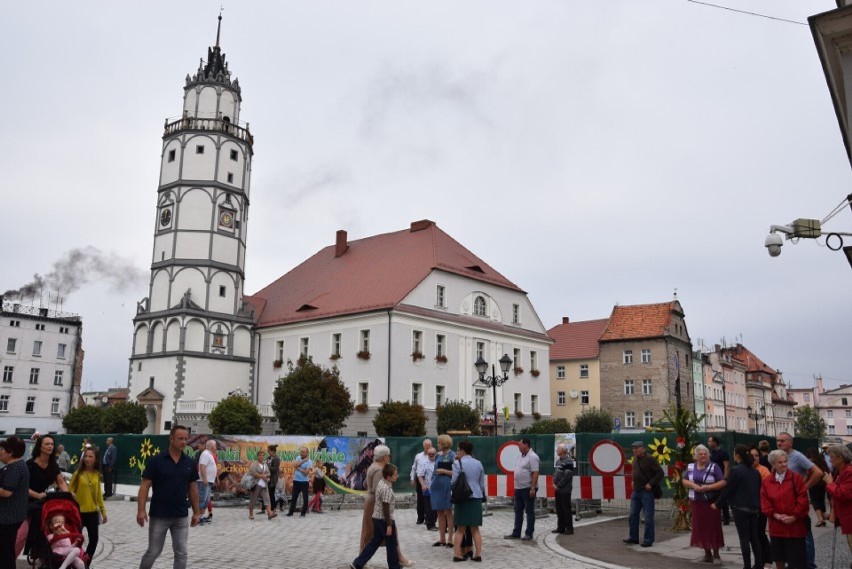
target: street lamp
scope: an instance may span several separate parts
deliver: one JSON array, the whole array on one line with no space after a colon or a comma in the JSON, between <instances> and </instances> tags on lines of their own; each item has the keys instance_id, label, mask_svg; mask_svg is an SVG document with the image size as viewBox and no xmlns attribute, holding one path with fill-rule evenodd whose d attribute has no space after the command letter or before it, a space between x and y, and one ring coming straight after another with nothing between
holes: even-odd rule
<instances>
[{"instance_id":1,"label":"street lamp","mask_svg":"<svg viewBox=\"0 0 852 569\"><path fill-rule=\"evenodd\" d=\"M852 246L844 246L843 237L852 237L852 233L839 231L827 233L823 233L822 228L829 220L840 212L848 204L852 209L852 194L850 194L822 220L802 218L797 219L787 225L771 225L769 234L766 238L764 244L770 256L775 257L779 256L785 240L793 240L795 244L800 238L815 239L825 235L825 244L831 251L838 251L842 249L851 267L852 265ZM781 234L785 235L782 240Z\"/></svg>"},{"instance_id":2,"label":"street lamp","mask_svg":"<svg viewBox=\"0 0 852 569\"><path fill-rule=\"evenodd\" d=\"M748 417L755 421L755 434L759 434L759 420L765 417L765 406L759 410L755 409L753 410L751 406L747 406L747 411Z\"/></svg>"},{"instance_id":3,"label":"street lamp","mask_svg":"<svg viewBox=\"0 0 852 569\"><path fill-rule=\"evenodd\" d=\"M501 377L497 375L493 364L491 364L492 370L492 376L485 376L489 364L480 356L474 364L479 376L479 381L488 387L492 387L494 422L494 436L497 437L497 401L496 399L497 387L502 385L509 380L508 372L514 361L505 353L499 361L500 367L503 374Z\"/></svg>"}]
</instances>

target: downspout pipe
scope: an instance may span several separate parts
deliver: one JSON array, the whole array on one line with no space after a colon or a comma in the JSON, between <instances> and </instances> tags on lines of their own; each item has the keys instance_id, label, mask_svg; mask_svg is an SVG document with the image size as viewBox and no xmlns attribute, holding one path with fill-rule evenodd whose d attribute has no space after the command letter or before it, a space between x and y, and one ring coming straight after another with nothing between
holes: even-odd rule
<instances>
[{"instance_id":1,"label":"downspout pipe","mask_svg":"<svg viewBox=\"0 0 852 569\"><path fill-rule=\"evenodd\" d=\"M387 358L387 401L390 402L391 400L391 359L392 333L391 335L392 328L391 324L392 320L392 310L388 309L388 335Z\"/></svg>"}]
</instances>

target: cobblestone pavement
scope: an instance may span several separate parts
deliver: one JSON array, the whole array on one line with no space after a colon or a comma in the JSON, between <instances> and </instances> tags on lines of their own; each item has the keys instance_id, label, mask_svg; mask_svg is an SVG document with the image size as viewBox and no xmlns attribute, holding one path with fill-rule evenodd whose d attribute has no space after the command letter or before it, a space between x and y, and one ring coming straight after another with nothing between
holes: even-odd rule
<instances>
[{"instance_id":1,"label":"cobblestone pavement","mask_svg":"<svg viewBox=\"0 0 852 569\"><path fill-rule=\"evenodd\" d=\"M264 514L257 514L254 521L247 520L247 507L219 507L214 510L214 523L190 529L188 567L250 569L269 565L270 554L277 560L271 566L292 569L346 569L356 556L360 532L361 510L353 509L290 518L282 516L269 521ZM601 516L576 522L574 536L552 535L556 521L553 515L537 519L535 541L503 540L503 535L511 532L513 512L507 509L493 509L483 524L483 563L474 566L493 568L541 567L618 569L629 568L654 569L664 567L668 569L697 567L703 552L689 546L689 534L660 534L653 548L646 549L622 544L627 525L626 519L609 516ZM147 528L141 528L135 523L136 502L111 500L107 502L109 523L101 527L101 540L93 562L93 569L128 569L137 567L147 544ZM446 569L460 566L453 562L451 549L431 546L438 536L415 524L416 514L413 509L396 509L403 551L422 569ZM814 528L818 568L831 568L831 553L834 528ZM724 566L734 568L742 566L735 529L732 524L724 527L726 547L722 552ZM847 568L852 560L845 538L837 531L834 568ZM166 548L154 568L172 568L171 544L167 537ZM372 569L387 567L382 548L367 566ZM18 569L28 567L23 559L18 559ZM665 523L658 518L658 527Z\"/></svg>"},{"instance_id":2,"label":"cobblestone pavement","mask_svg":"<svg viewBox=\"0 0 852 569\"><path fill-rule=\"evenodd\" d=\"M260 513L250 522L246 507L221 507L214 510L213 523L190 529L188 566L192 568L214 568L253 569L270 566L270 555L277 560L271 566L292 569L346 569L356 556L360 536L361 510L328 511L323 514L309 514L304 518L283 516L270 520ZM588 561L571 559L549 531L555 527L555 515L538 520L535 541L503 540L503 534L511 533L513 514L508 509L495 511L483 520L483 563L470 565L489 568L548 567L557 566L570 569L592 567L615 567L608 564L597 565ZM147 528L140 528L135 522L136 502L111 500L107 502L109 522L101 528L101 539L93 563L93 569L125 569L137 567L147 544ZM413 509L398 509L396 513L402 549L422 569L441 569L458 568L460 564L452 562L452 549L432 546L438 532L429 532L421 525L415 525L416 513ZM154 568L172 568L171 542L168 537L163 553ZM367 566L374 569L387 567L382 548ZM21 568L26 566L21 558L18 563Z\"/></svg>"}]
</instances>

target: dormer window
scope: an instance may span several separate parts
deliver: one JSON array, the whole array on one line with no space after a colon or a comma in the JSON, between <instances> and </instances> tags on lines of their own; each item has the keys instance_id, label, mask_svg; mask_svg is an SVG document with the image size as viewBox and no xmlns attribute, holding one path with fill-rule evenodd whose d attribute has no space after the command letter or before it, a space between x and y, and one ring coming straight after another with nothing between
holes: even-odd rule
<instances>
[{"instance_id":1,"label":"dormer window","mask_svg":"<svg viewBox=\"0 0 852 569\"><path fill-rule=\"evenodd\" d=\"M475 316L479 316L484 317L486 316L486 302L483 296L476 296L474 303L474 308L473 312Z\"/></svg>"}]
</instances>

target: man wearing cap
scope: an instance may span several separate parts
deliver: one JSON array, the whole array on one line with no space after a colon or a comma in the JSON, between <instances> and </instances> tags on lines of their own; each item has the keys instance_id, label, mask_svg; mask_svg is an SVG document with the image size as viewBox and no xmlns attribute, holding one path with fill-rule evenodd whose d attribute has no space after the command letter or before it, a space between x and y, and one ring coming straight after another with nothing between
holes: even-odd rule
<instances>
[{"instance_id":1,"label":"man wearing cap","mask_svg":"<svg viewBox=\"0 0 852 569\"><path fill-rule=\"evenodd\" d=\"M639 544L640 513L644 508L645 523L644 538L641 543L641 547L651 547L655 541L654 525L655 509L653 491L653 487L661 482L663 476L663 472L658 462L651 456L646 454L643 441L636 441L631 445L634 458L632 468L632 489L629 519L629 538L622 541L628 544Z\"/></svg>"},{"instance_id":2,"label":"man wearing cap","mask_svg":"<svg viewBox=\"0 0 852 569\"><path fill-rule=\"evenodd\" d=\"M522 438L518 444L521 454L515 465L514 472L514 526L512 534L505 535L503 539L520 539L524 541L532 541L535 525L534 501L538 490L538 481L540 466L540 460L536 453L531 450L531 442L529 438ZM526 514L527 526L525 536L520 536L525 512Z\"/></svg>"}]
</instances>

